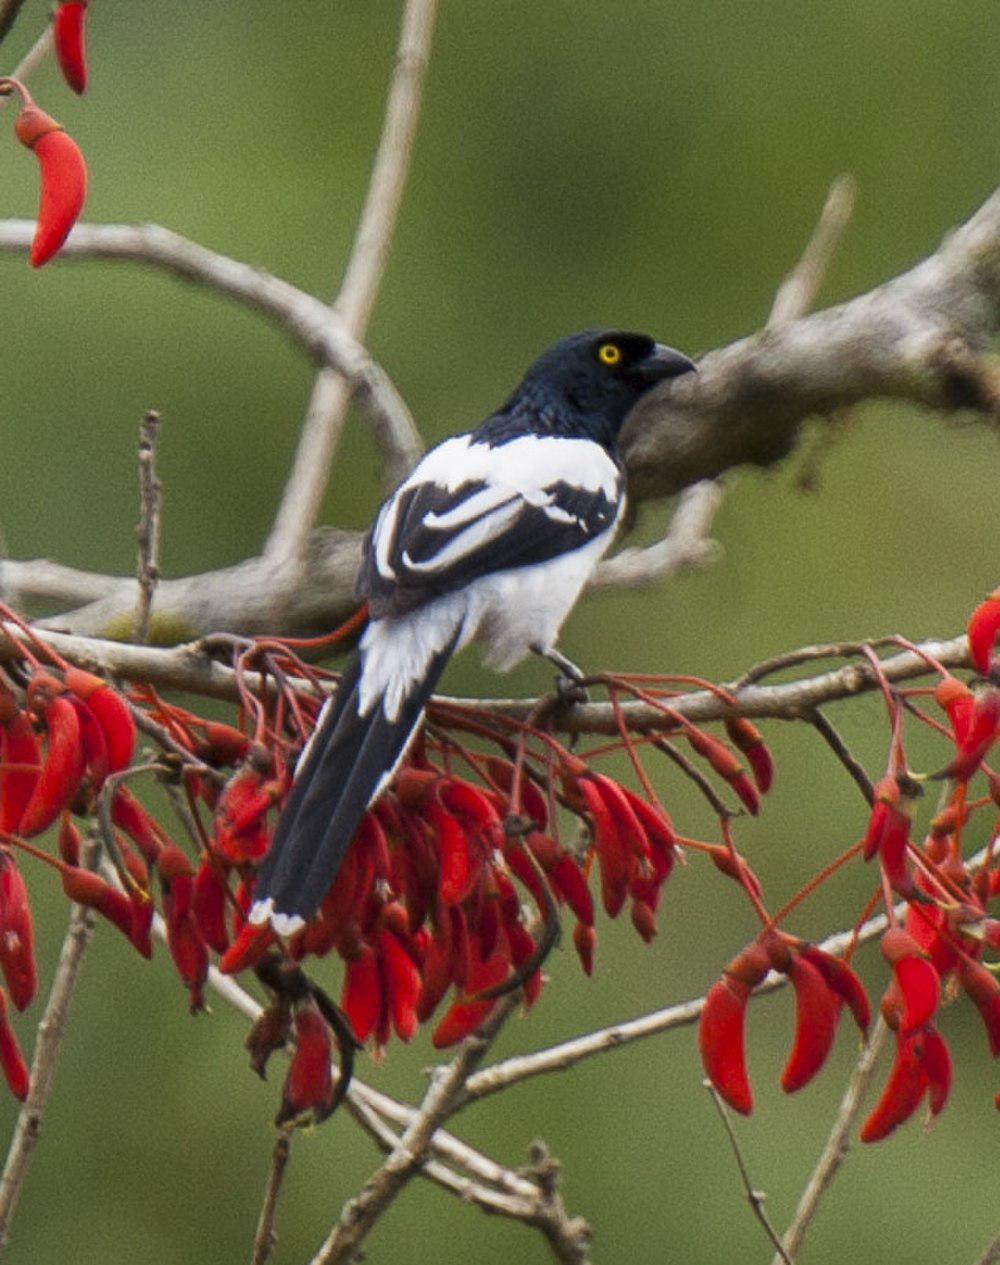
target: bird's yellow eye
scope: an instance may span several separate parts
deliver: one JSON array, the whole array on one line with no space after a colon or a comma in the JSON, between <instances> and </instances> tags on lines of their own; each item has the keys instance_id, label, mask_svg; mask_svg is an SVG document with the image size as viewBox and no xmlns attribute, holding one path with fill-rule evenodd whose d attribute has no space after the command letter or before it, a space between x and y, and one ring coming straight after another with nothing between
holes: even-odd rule
<instances>
[{"instance_id":1,"label":"bird's yellow eye","mask_svg":"<svg viewBox=\"0 0 1000 1265\"><path fill-rule=\"evenodd\" d=\"M605 343L600 346L598 352L598 358L605 365L610 367L618 365L622 359L622 352L620 347L613 343Z\"/></svg>"}]
</instances>

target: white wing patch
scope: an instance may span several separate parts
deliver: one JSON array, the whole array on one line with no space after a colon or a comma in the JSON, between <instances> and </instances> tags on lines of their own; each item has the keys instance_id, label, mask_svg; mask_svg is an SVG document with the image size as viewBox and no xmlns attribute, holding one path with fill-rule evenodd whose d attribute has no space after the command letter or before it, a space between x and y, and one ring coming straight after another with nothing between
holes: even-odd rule
<instances>
[{"instance_id":1,"label":"white wing patch","mask_svg":"<svg viewBox=\"0 0 1000 1265\"><path fill-rule=\"evenodd\" d=\"M414 561L407 551L403 551L402 558L409 570L420 573L429 574L445 569L503 534L504 530L520 515L520 499L513 499L475 521L426 561Z\"/></svg>"},{"instance_id":2,"label":"white wing patch","mask_svg":"<svg viewBox=\"0 0 1000 1265\"><path fill-rule=\"evenodd\" d=\"M427 514L423 521L424 526L432 530L450 531L511 501L516 494L511 489L492 485L469 497L453 508L440 514L432 512Z\"/></svg>"}]
</instances>

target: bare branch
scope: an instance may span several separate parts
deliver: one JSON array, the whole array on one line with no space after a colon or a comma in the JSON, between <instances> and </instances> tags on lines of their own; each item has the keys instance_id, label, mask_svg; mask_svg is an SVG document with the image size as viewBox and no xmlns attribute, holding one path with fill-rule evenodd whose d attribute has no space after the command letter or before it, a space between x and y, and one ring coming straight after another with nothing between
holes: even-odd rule
<instances>
[{"instance_id":1,"label":"bare branch","mask_svg":"<svg viewBox=\"0 0 1000 1265\"><path fill-rule=\"evenodd\" d=\"M772 328L703 357L696 383L692 374L646 398L626 427L624 446L632 502L672 494L742 463L769 465L793 449L801 422L811 415L827 416L875 395L908 400L945 412L971 408L992 421L1000 415L1000 369L983 351L1000 324L1000 190L930 258L907 273L841 306ZM407 409L385 376L321 301L265 273L209 251L159 227L81 226L74 230L62 251L64 256L140 260L214 287L276 319L313 355L348 378L369 410L374 426L413 432ZM160 593L157 603L177 602L180 637L208 631L195 618L202 601L211 607L216 628L251 631L265 612L274 619L267 631L296 635L336 624L350 608L361 538L348 532L312 537L309 562L288 571L256 558L221 572L174 582L181 588ZM101 606L63 615L63 627L97 634L122 617L122 599L115 588ZM34 233L33 221L4 221L0 223L0 250L27 250ZM619 570L624 584L675 564L668 548L639 564L633 555ZM342 565L313 567L313 556L326 560L331 548ZM280 598L262 613L262 593L279 588Z\"/></svg>"},{"instance_id":2,"label":"bare branch","mask_svg":"<svg viewBox=\"0 0 1000 1265\"><path fill-rule=\"evenodd\" d=\"M407 176L419 112L423 80L429 57L437 0L410 0L405 9L380 143L349 263L333 311L355 338L363 338L385 268ZM349 402L349 386L338 372L325 368L317 375L292 469L264 552L268 560L301 563L312 531L317 522ZM381 427L380 443L385 459L385 479L390 486L398 482L418 460L422 447L415 427Z\"/></svg>"},{"instance_id":3,"label":"bare branch","mask_svg":"<svg viewBox=\"0 0 1000 1265\"><path fill-rule=\"evenodd\" d=\"M257 556L227 568L172 580L161 580L157 589L156 611L151 623L151 640L165 645L223 631L249 635L307 635L325 632L347 619L357 607L352 588L361 556L360 533L320 530L312 535L304 569L289 568ZM130 637L135 605L135 577L96 577L68 570L52 576L50 563L41 563L41 576L33 563L4 562L10 585L25 581L20 593L40 593L42 579L51 578L64 587L92 585L95 590L104 585L101 595L80 608L41 620L43 626L90 636Z\"/></svg>"},{"instance_id":4,"label":"bare branch","mask_svg":"<svg viewBox=\"0 0 1000 1265\"><path fill-rule=\"evenodd\" d=\"M272 1153L272 1160L266 1185L264 1198L256 1232L251 1259L251 1265L265 1265L270 1258L277 1240L275 1229L275 1220L285 1172L290 1156L292 1129L287 1127L279 1131Z\"/></svg>"},{"instance_id":5,"label":"bare branch","mask_svg":"<svg viewBox=\"0 0 1000 1265\"><path fill-rule=\"evenodd\" d=\"M731 706L710 692L697 692L671 699L670 707L691 721L703 722L722 719L733 713L749 717L791 720L809 719L815 707L869 693L878 687L869 665L854 663L811 677L773 686L729 684L736 698ZM556 726L565 732L617 734L618 723L611 703L581 703L555 718ZM642 702L622 703L621 711L631 732L653 732L672 728L660 709ZM898 682L928 674L928 668L920 656L907 651L883 660L881 666L889 682ZM968 645L965 635L946 641L922 642L922 648L948 667L969 667ZM536 701L509 698L480 701L474 705L481 710L525 720ZM844 647L844 654L854 652Z\"/></svg>"},{"instance_id":6,"label":"bare branch","mask_svg":"<svg viewBox=\"0 0 1000 1265\"><path fill-rule=\"evenodd\" d=\"M53 46L53 37L51 24L47 24L45 28L25 55L13 72L13 77L23 82L27 81L51 50Z\"/></svg>"},{"instance_id":7,"label":"bare branch","mask_svg":"<svg viewBox=\"0 0 1000 1265\"><path fill-rule=\"evenodd\" d=\"M797 264L782 282L775 296L766 327L773 329L800 318L810 311L837 249L853 215L857 196L856 182L849 175L840 175L832 183L815 229Z\"/></svg>"},{"instance_id":8,"label":"bare branch","mask_svg":"<svg viewBox=\"0 0 1000 1265\"><path fill-rule=\"evenodd\" d=\"M36 627L37 635L68 660L106 675L233 701L240 699L234 672L208 657L199 641L167 649L76 636ZM737 714L759 719L808 720L816 707L874 691L878 685L867 663L853 663L819 675L774 686L730 686L736 698L732 705L710 691L697 691L671 700L671 709L691 721L706 722ZM567 733L618 734L618 720L610 703L587 703L564 709L552 717L556 728ZM539 699L462 699L439 696L430 706L445 705L452 714L457 707L526 720L539 707ZM631 732L637 733L670 730L674 723L659 710L644 702L627 702L619 707ZM927 665L919 655L906 650L880 662L886 680L897 683L927 674ZM951 668L970 666L967 638L962 635L951 640L923 642L919 648ZM245 678L250 689L260 688L260 678L252 672ZM17 655L14 647L0 645L0 659ZM853 653L854 642L839 648L842 654Z\"/></svg>"},{"instance_id":9,"label":"bare branch","mask_svg":"<svg viewBox=\"0 0 1000 1265\"><path fill-rule=\"evenodd\" d=\"M73 231L60 251L60 259L94 259L138 262L156 267L178 277L203 284L264 314L282 326L300 346L321 363L331 367L344 376L370 416L377 435L416 433L407 407L386 374L324 302L267 272L210 250L157 225L106 225L80 224ZM22 253L28 250L35 232L34 220L0 220L0 252Z\"/></svg>"},{"instance_id":10,"label":"bare branch","mask_svg":"<svg viewBox=\"0 0 1000 1265\"><path fill-rule=\"evenodd\" d=\"M40 1021L31 1070L29 1094L20 1111L0 1181L0 1249L6 1243L35 1144L38 1140L52 1087L61 1044L65 1035L69 1010L77 985L82 962L93 931L93 915L84 907L74 904L43 1017ZM89 848L88 863L93 861L96 849Z\"/></svg>"},{"instance_id":11,"label":"bare branch","mask_svg":"<svg viewBox=\"0 0 1000 1265\"><path fill-rule=\"evenodd\" d=\"M426 1159L420 1169L421 1175L468 1203L473 1203L487 1213L503 1215L539 1229L546 1237L557 1261L570 1265L587 1265L590 1228L582 1218L568 1216L557 1188L558 1164L548 1156L543 1144L535 1143L532 1148L531 1180L520 1179L529 1189L525 1196L510 1195L488 1184L476 1181L438 1161ZM362 1123L387 1155L400 1145L401 1139L376 1112L359 1102L354 1102L355 1118L365 1117ZM440 1131L434 1136L431 1147L436 1147L442 1135Z\"/></svg>"},{"instance_id":12,"label":"bare branch","mask_svg":"<svg viewBox=\"0 0 1000 1265\"><path fill-rule=\"evenodd\" d=\"M438 1129L429 1148L443 1163L462 1169L483 1183L522 1201L532 1201L538 1194L533 1183L468 1145L443 1129ZM355 1076L348 1091L347 1105L352 1114L380 1145L384 1145L387 1136L384 1129L374 1127L374 1120L383 1119L403 1128L409 1126L417 1114L417 1109L374 1089ZM262 1008L249 993L234 980L211 965L207 985L214 993L251 1022L259 1018ZM161 915L155 914L152 930L157 939L166 944L166 927ZM117 879L112 868L105 868L105 875L111 882Z\"/></svg>"},{"instance_id":13,"label":"bare branch","mask_svg":"<svg viewBox=\"0 0 1000 1265\"><path fill-rule=\"evenodd\" d=\"M840 734L824 714L818 709L814 709L807 718L834 753L858 787L870 807L874 802L874 788L865 770L850 751Z\"/></svg>"},{"instance_id":14,"label":"bare branch","mask_svg":"<svg viewBox=\"0 0 1000 1265\"><path fill-rule=\"evenodd\" d=\"M991 1243L977 1262L976 1265L1000 1265L1000 1236L997 1236Z\"/></svg>"},{"instance_id":15,"label":"bare branch","mask_svg":"<svg viewBox=\"0 0 1000 1265\"><path fill-rule=\"evenodd\" d=\"M138 451L141 513L136 532L138 552L137 571L139 594L134 626L134 641L142 646L148 642L153 598L159 578L159 547L162 495L162 486L157 476L155 464L160 422L159 413L149 410L141 423Z\"/></svg>"},{"instance_id":16,"label":"bare branch","mask_svg":"<svg viewBox=\"0 0 1000 1265\"><path fill-rule=\"evenodd\" d=\"M52 600L63 603L76 604L90 603L106 597L128 582L123 578L78 569L45 559L25 561L4 558L2 565L5 583L23 601Z\"/></svg>"},{"instance_id":17,"label":"bare branch","mask_svg":"<svg viewBox=\"0 0 1000 1265\"><path fill-rule=\"evenodd\" d=\"M1000 400L1000 372L984 352L1000 323L1000 194L998 190L967 223L950 234L936 253L906 273L847 303L764 331L703 357L698 373L657 388L644 397L627 424L623 440L631 496L640 499L668 495L737 464L771 465L793 449L802 421L878 397L901 399L946 412L969 408L996 422Z\"/></svg>"},{"instance_id":18,"label":"bare branch","mask_svg":"<svg viewBox=\"0 0 1000 1265\"><path fill-rule=\"evenodd\" d=\"M721 546L708 535L715 515L723 499L722 486L714 480L707 480L696 484L682 493L671 519L668 533L663 539L648 547L624 549L599 565L590 586L599 589L611 587L635 587L663 581L680 571L710 566L721 557Z\"/></svg>"},{"instance_id":19,"label":"bare branch","mask_svg":"<svg viewBox=\"0 0 1000 1265\"><path fill-rule=\"evenodd\" d=\"M530 1164L528 1169L539 1186L541 1196L536 1214L528 1219L544 1233L555 1258L564 1265L589 1265L589 1247L592 1231L588 1223L581 1217L569 1217L558 1188L561 1165L550 1154L545 1143L539 1139L530 1147Z\"/></svg>"},{"instance_id":20,"label":"bare branch","mask_svg":"<svg viewBox=\"0 0 1000 1265\"><path fill-rule=\"evenodd\" d=\"M729 1114L723 1101L710 1080L706 1080L702 1083L709 1093L723 1124L734 1155L748 1202L756 1218L762 1226L775 1249L777 1265L792 1265L792 1261L786 1253L776 1232L764 1208L765 1193L755 1188L753 1183Z\"/></svg>"},{"instance_id":21,"label":"bare branch","mask_svg":"<svg viewBox=\"0 0 1000 1265\"><path fill-rule=\"evenodd\" d=\"M339 1219L309 1265L346 1265L355 1260L361 1244L407 1183L419 1170L437 1130L462 1103L467 1079L485 1055L504 1022L517 1004L516 996L502 999L479 1033L464 1040L452 1062L433 1071L431 1083L417 1112L404 1131L397 1146L359 1192L345 1206Z\"/></svg>"},{"instance_id":22,"label":"bare branch","mask_svg":"<svg viewBox=\"0 0 1000 1265\"><path fill-rule=\"evenodd\" d=\"M796 1258L809 1227L825 1194L848 1153L849 1137L860 1109L862 1100L888 1033L887 1024L879 1017L860 1056L842 1100L832 1129L813 1172L804 1190L792 1222L782 1239L782 1243L771 1265L778 1265Z\"/></svg>"},{"instance_id":23,"label":"bare branch","mask_svg":"<svg viewBox=\"0 0 1000 1265\"><path fill-rule=\"evenodd\" d=\"M47 23L43 31L32 46L11 73L10 77L26 82L51 50L53 46L52 28L51 23ZM6 107L11 97L0 97L0 112ZM14 6L19 7L18 0L14 0ZM0 32L1 41L6 32Z\"/></svg>"}]
</instances>

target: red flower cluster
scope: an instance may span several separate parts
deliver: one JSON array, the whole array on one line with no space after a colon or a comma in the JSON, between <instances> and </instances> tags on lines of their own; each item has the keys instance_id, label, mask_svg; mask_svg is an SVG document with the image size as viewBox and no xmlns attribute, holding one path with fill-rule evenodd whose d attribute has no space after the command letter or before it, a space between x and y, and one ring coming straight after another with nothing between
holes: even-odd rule
<instances>
[{"instance_id":1,"label":"red flower cluster","mask_svg":"<svg viewBox=\"0 0 1000 1265\"><path fill-rule=\"evenodd\" d=\"M792 984L796 995L796 1023L792 1049L780 1082L785 1092L794 1092L809 1083L822 1068L832 1048L842 1004L847 1004L863 1036L867 1034L871 1008L862 982L843 960L771 928L732 960L707 995L700 1026L699 1041L706 1073L726 1103L744 1115L752 1111L753 1097L746 1064L745 1025L748 1002L753 991L772 969L786 975Z\"/></svg>"},{"instance_id":2,"label":"red flower cluster","mask_svg":"<svg viewBox=\"0 0 1000 1265\"><path fill-rule=\"evenodd\" d=\"M544 731L470 712L440 714L365 818L316 917L286 943L246 921L258 863L265 856L291 782L290 771L318 713L317 674L279 643L255 643L239 655L240 673L255 656L277 684L264 701L244 691L238 727L207 720L137 686L129 702L101 679L62 661L23 626L21 675L0 684L0 925L0 960L14 1004L29 1005L36 988L30 909L12 849L28 852L59 872L65 893L109 921L144 957L152 954L151 927L156 906L162 909L171 959L198 1011L213 953L227 972L253 967L274 996L250 1040L253 1065L263 1072L270 1050L289 1041L296 1047L279 1118L327 1114L335 1102L329 1056L336 1044L347 1062L355 1044L410 1038L443 1007L432 1037L438 1047L450 1046L481 1027L504 994L519 989L530 1008L543 990L542 964L558 934L562 910L575 920L573 940L585 972L593 972L597 935L589 878L596 867L606 914L614 918L629 905L634 926L646 941L655 935L660 896L681 849L671 821L649 790L644 796L593 768L587 757L569 752ZM193 859L123 783L135 752L137 710L163 748L187 802L187 820L202 842ZM729 745L686 723L683 731L698 755L754 810L773 773L761 737L747 721L728 725L732 745L747 752L757 780L756 788ZM342 1013L303 973L304 964L334 951L343 960ZM97 817L118 881L87 868L76 816ZM746 887L757 882L731 845L684 841ZM58 850L51 854L28 841L55 824ZM11 1053L7 1072L13 1087L22 1086L17 1058ZM626 748L641 769L625 731L607 750ZM0 1022L0 1054L17 1046ZM462 732L476 734L475 748L459 739Z\"/></svg>"},{"instance_id":3,"label":"red flower cluster","mask_svg":"<svg viewBox=\"0 0 1000 1265\"><path fill-rule=\"evenodd\" d=\"M655 936L660 897L682 851L705 855L744 892L763 922L759 937L733 959L706 998L699 1040L707 1073L731 1107L749 1113L753 1100L746 1060L746 1018L750 995L771 970L788 977L796 997L795 1033L781 1086L790 1093L808 1084L826 1062L845 1003L864 1035L870 1022L867 994L850 964L782 931L781 924L811 892L855 856L878 864L878 899L906 901L905 930L893 913L882 947L893 973L881 1010L898 1038L895 1064L861 1137L882 1139L926 1101L933 1115L945 1107L951 1082L951 1056L935 1025L942 987L952 979L983 1015L992 1052L1000 1056L1000 985L982 958L1000 947L1000 923L986 912L1000 890L1000 867L991 844L979 869L970 869L961 846L970 820L1000 803L1000 777L983 763L1000 735L1000 693L990 685L969 686L930 659L938 685L912 689L909 709L885 686L891 725L890 757L862 836L775 915L768 914L760 882L733 844L732 810L678 748L655 739L695 779L720 817L721 843L681 837L655 797L618 703L623 692L656 707L697 758L754 814L774 778L770 756L756 727L741 717L726 721L726 742L678 714L669 684L616 676L606 683L619 724L618 739L588 752L569 752L543 728L486 712L434 703L428 726L387 789L366 815L317 916L288 941L246 921L256 875L291 785L291 769L316 720L323 676L280 642L234 643L241 702L235 725L205 719L137 686L128 700L100 678L66 663L1 608L11 639L21 627L20 662L0 683L0 964L7 990L0 998L0 1062L15 1093L28 1092L24 1060L6 1020L6 994L19 1009L29 1005L37 988L31 912L14 850L31 854L58 871L66 894L113 924L143 956L151 956L153 910L162 909L172 963L198 1011L213 953L224 971L254 969L273 997L249 1039L252 1065L262 1073L274 1048L294 1046L278 1119L323 1118L339 1101L357 1044L410 1038L439 1012L432 1040L446 1048L481 1028L504 994L519 990L530 1008L544 988L541 969L566 913L574 919L573 942L585 972L593 972L597 937L590 879L597 879L603 911L614 919L628 906L634 927L646 941ZM165 754L160 765L186 802L182 818L197 846L192 855L122 782L150 766L132 770L138 714ZM951 780L950 800L919 843L912 837L922 781L907 764L902 725L912 717L949 737L953 753L935 778ZM93 872L83 861L78 817L97 818L118 879ZM340 1009L304 972L310 961L335 952L344 962ZM990 599L973 618L973 652L988 668L1000 623ZM642 793L596 769L598 756L618 752L632 760ZM947 724L921 711L915 699L931 694ZM990 794L971 799L968 782L982 770ZM54 853L31 841L58 825ZM260 691L245 688L251 666L263 674ZM344 1075L336 1081L329 1062L338 1050Z\"/></svg>"},{"instance_id":4,"label":"red flower cluster","mask_svg":"<svg viewBox=\"0 0 1000 1265\"><path fill-rule=\"evenodd\" d=\"M946 766L932 777L953 782L948 804L933 820L922 844L913 840L914 817L923 782L909 771L902 738L903 709L899 700L882 681L893 725L888 772L873 787L872 806L864 836L803 891L810 891L854 855L878 861L890 925L882 940L882 952L893 973L880 1009L896 1038L896 1057L881 1096L861 1130L862 1141L880 1141L909 1118L926 1098L931 1117L946 1106L952 1081L952 1063L947 1044L935 1025L942 989L952 977L981 1013L993 1057L1000 1057L1000 982L981 960L986 949L1000 949L1000 922L987 916L988 903L1000 893L1000 871L994 849L999 830L994 826L983 866L972 873L962 852L962 835L973 812L1000 806L1000 777L982 763L1000 736L1000 691L990 685L973 689L933 660L927 664L941 676L932 696L947 718L948 727L914 709L923 723L950 736L955 751ZM831 1046L841 1002L847 1002L864 1034L868 1023L868 1003L860 981L847 964L791 939L777 929L777 923L801 902L799 896L766 925L759 939L736 956L707 994L699 1040L706 1072L722 1097L737 1111L750 1113L753 1099L746 1067L745 1022L749 998L771 969L786 974L796 990L797 1014L795 1041L781 1084L787 1092L804 1086L822 1066ZM1000 589L974 612L968 629L972 661L985 676L993 670L993 649L1000 631ZM990 796L970 801L967 784L982 769L988 776ZM905 929L897 924L893 899L906 902Z\"/></svg>"}]
</instances>

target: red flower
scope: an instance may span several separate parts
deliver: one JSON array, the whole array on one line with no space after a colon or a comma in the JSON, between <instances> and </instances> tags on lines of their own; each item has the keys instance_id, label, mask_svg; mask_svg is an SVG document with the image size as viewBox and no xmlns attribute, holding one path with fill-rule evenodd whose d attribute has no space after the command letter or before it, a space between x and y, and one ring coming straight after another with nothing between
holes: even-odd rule
<instances>
[{"instance_id":1,"label":"red flower","mask_svg":"<svg viewBox=\"0 0 1000 1265\"><path fill-rule=\"evenodd\" d=\"M968 634L970 653L977 670L985 676L991 672L993 650L1000 631L1000 589L997 589L982 603L974 611L968 623Z\"/></svg>"},{"instance_id":2,"label":"red flower","mask_svg":"<svg viewBox=\"0 0 1000 1265\"><path fill-rule=\"evenodd\" d=\"M7 850L3 848L0 852L0 966L12 1000L18 1010L24 1010L32 1001L37 990L37 971L34 947L34 925L25 882L15 861Z\"/></svg>"},{"instance_id":3,"label":"red flower","mask_svg":"<svg viewBox=\"0 0 1000 1265\"><path fill-rule=\"evenodd\" d=\"M785 1092L794 1092L809 1083L822 1068L832 1048L842 1001L846 1001L862 1033L866 1032L871 1012L862 983L847 964L818 949L772 929L736 956L709 991L701 1019L699 1040L705 1071L717 1091L733 1109L747 1115L752 1111L753 1097L746 1066L745 1025L747 1006L754 987L761 983L771 968L789 977L796 994L796 1017L794 1042L780 1082Z\"/></svg>"},{"instance_id":4,"label":"red flower","mask_svg":"<svg viewBox=\"0 0 1000 1265\"><path fill-rule=\"evenodd\" d=\"M949 1095L952 1077L952 1063L946 1043L934 1027L930 1025L909 1035L901 1031L898 1035L896 1057L882 1096L862 1127L860 1137L863 1142L870 1143L884 1139L911 1116L929 1090L929 1108L931 1116L936 1116L944 1108Z\"/></svg>"},{"instance_id":5,"label":"red flower","mask_svg":"<svg viewBox=\"0 0 1000 1265\"><path fill-rule=\"evenodd\" d=\"M282 1101L275 1123L280 1125L311 1111L315 1123L319 1123L332 1112L334 1104L334 1087L332 1073L332 1037L328 1026L313 1003L309 1001L299 1004L294 1017L296 1043L282 1093Z\"/></svg>"},{"instance_id":6,"label":"red flower","mask_svg":"<svg viewBox=\"0 0 1000 1265\"><path fill-rule=\"evenodd\" d=\"M887 930L881 941L882 954L893 968L893 982L883 1002L883 1014L890 1026L904 1035L926 1026L935 1015L940 1003L940 980L937 972L924 955L918 943L903 929L895 927Z\"/></svg>"}]
</instances>

